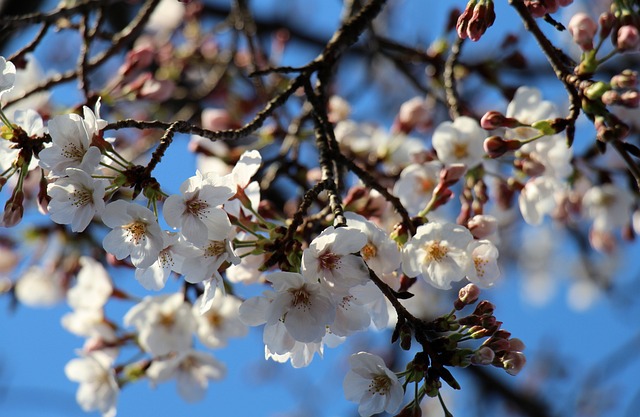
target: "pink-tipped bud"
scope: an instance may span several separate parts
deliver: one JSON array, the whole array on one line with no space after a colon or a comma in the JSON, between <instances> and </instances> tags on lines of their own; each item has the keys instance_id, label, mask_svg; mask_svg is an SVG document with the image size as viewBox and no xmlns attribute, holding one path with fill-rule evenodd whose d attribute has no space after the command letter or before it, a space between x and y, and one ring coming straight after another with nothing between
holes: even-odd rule
<instances>
[{"instance_id":1,"label":"pink-tipped bud","mask_svg":"<svg viewBox=\"0 0 640 417\"><path fill-rule=\"evenodd\" d=\"M543 17L544 15L548 13L548 10L546 6L542 2L538 1L533 1L529 0L524 2L527 7L529 12L532 16L532 17L537 18Z\"/></svg>"},{"instance_id":2,"label":"pink-tipped bud","mask_svg":"<svg viewBox=\"0 0 640 417\"><path fill-rule=\"evenodd\" d=\"M623 52L628 52L637 51L640 45L640 34L635 26L629 25L623 25L618 31L617 36L617 40L616 45L619 50Z\"/></svg>"},{"instance_id":3,"label":"pink-tipped bud","mask_svg":"<svg viewBox=\"0 0 640 417\"><path fill-rule=\"evenodd\" d=\"M452 164L444 168L440 172L440 182L444 184L444 186L448 187L454 184L465 174L467 170L465 164Z\"/></svg>"},{"instance_id":4,"label":"pink-tipped bud","mask_svg":"<svg viewBox=\"0 0 640 417\"><path fill-rule=\"evenodd\" d=\"M480 294L480 289L476 284L470 283L464 287L459 290L458 299L462 304L468 305L472 304L476 302Z\"/></svg>"},{"instance_id":5,"label":"pink-tipped bud","mask_svg":"<svg viewBox=\"0 0 640 417\"><path fill-rule=\"evenodd\" d=\"M523 352L525 349L525 345L523 341L517 338L511 338L513 339L509 339L509 349L510 351Z\"/></svg>"},{"instance_id":6,"label":"pink-tipped bud","mask_svg":"<svg viewBox=\"0 0 640 417\"><path fill-rule=\"evenodd\" d=\"M637 90L630 90L623 92L620 96L620 104L626 107L633 108L637 108L640 104L640 96Z\"/></svg>"},{"instance_id":7,"label":"pink-tipped bud","mask_svg":"<svg viewBox=\"0 0 640 417\"><path fill-rule=\"evenodd\" d=\"M226 109L214 108L207 108L202 111L201 115L201 119L202 127L209 130L214 131L234 129L234 128L239 127L237 123L233 121L232 117Z\"/></svg>"},{"instance_id":8,"label":"pink-tipped bud","mask_svg":"<svg viewBox=\"0 0 640 417\"><path fill-rule=\"evenodd\" d=\"M506 118L503 114L497 111L489 111L483 115L480 121L481 127L486 130L493 130L504 126L504 121L505 123Z\"/></svg>"},{"instance_id":9,"label":"pink-tipped bud","mask_svg":"<svg viewBox=\"0 0 640 417\"><path fill-rule=\"evenodd\" d=\"M629 69L625 69L619 74L615 75L611 78L610 83L613 88L624 89L628 89L637 87L638 76L637 72Z\"/></svg>"},{"instance_id":10,"label":"pink-tipped bud","mask_svg":"<svg viewBox=\"0 0 640 417\"><path fill-rule=\"evenodd\" d=\"M11 197L7 202L5 206L5 210L3 215L2 226L7 227L12 227L18 224L21 220L23 218L24 210L23 204L24 200L24 194L22 190L15 189Z\"/></svg>"},{"instance_id":11,"label":"pink-tipped bud","mask_svg":"<svg viewBox=\"0 0 640 417\"><path fill-rule=\"evenodd\" d=\"M491 158L496 158L501 156L510 151L513 151L518 149L522 146L522 142L515 140L506 140L499 136L492 136L485 139L483 146L485 153Z\"/></svg>"},{"instance_id":12,"label":"pink-tipped bud","mask_svg":"<svg viewBox=\"0 0 640 417\"><path fill-rule=\"evenodd\" d=\"M146 80L139 90L137 96L140 98L158 102L163 102L171 98L175 89L175 83L171 80L158 80L152 77Z\"/></svg>"},{"instance_id":13,"label":"pink-tipped bud","mask_svg":"<svg viewBox=\"0 0 640 417\"><path fill-rule=\"evenodd\" d=\"M597 33L598 27L597 23L589 16L585 13L576 13L571 19L568 25L568 29L573 38L574 42L580 46L584 51L593 49L593 40L596 33Z\"/></svg>"},{"instance_id":14,"label":"pink-tipped bud","mask_svg":"<svg viewBox=\"0 0 640 417\"><path fill-rule=\"evenodd\" d=\"M514 376L518 374L522 370L526 363L526 359L525 355L520 352L509 352L502 358L502 365L506 372L510 375Z\"/></svg>"},{"instance_id":15,"label":"pink-tipped bud","mask_svg":"<svg viewBox=\"0 0 640 417\"><path fill-rule=\"evenodd\" d=\"M483 239L494 234L497 230L497 220L494 216L488 215L476 215L469 220L467 224L468 228L476 239Z\"/></svg>"},{"instance_id":16,"label":"pink-tipped bud","mask_svg":"<svg viewBox=\"0 0 640 417\"><path fill-rule=\"evenodd\" d=\"M574 2L572 1L574 0L558 0L558 4L562 7L566 7Z\"/></svg>"},{"instance_id":17,"label":"pink-tipped bud","mask_svg":"<svg viewBox=\"0 0 640 417\"><path fill-rule=\"evenodd\" d=\"M495 309L495 306L491 303L489 301L483 300L476 307L473 314L479 316L488 316L492 315Z\"/></svg>"},{"instance_id":18,"label":"pink-tipped bud","mask_svg":"<svg viewBox=\"0 0 640 417\"><path fill-rule=\"evenodd\" d=\"M128 52L125 58L125 61L119 70L120 74L127 75L132 72L141 70L147 68L153 61L155 54L155 49L150 43L135 47L132 51Z\"/></svg>"},{"instance_id":19,"label":"pink-tipped bud","mask_svg":"<svg viewBox=\"0 0 640 417\"><path fill-rule=\"evenodd\" d=\"M601 97L602 104L609 105L617 104L620 99L620 95L617 91L611 90L604 92Z\"/></svg>"},{"instance_id":20,"label":"pink-tipped bud","mask_svg":"<svg viewBox=\"0 0 640 417\"><path fill-rule=\"evenodd\" d=\"M604 12L599 16L600 36L603 39L609 36L610 33L616 23L616 19L613 13L609 12Z\"/></svg>"},{"instance_id":21,"label":"pink-tipped bud","mask_svg":"<svg viewBox=\"0 0 640 417\"><path fill-rule=\"evenodd\" d=\"M470 0L465 9L458 19L456 26L456 31L461 39L469 38L473 41L479 40L488 27L492 26L495 20L495 14L493 0Z\"/></svg>"},{"instance_id":22,"label":"pink-tipped bud","mask_svg":"<svg viewBox=\"0 0 640 417\"><path fill-rule=\"evenodd\" d=\"M411 132L415 127L419 130L424 130L432 124L432 120L431 116L432 110L431 106L427 103L423 97L415 97L401 104L396 120L397 129L402 132L406 133Z\"/></svg>"},{"instance_id":23,"label":"pink-tipped bud","mask_svg":"<svg viewBox=\"0 0 640 417\"><path fill-rule=\"evenodd\" d=\"M474 352L474 354L471 359L471 363L477 365L490 365L493 361L495 357L495 352L490 348L486 346L483 346Z\"/></svg>"}]
</instances>

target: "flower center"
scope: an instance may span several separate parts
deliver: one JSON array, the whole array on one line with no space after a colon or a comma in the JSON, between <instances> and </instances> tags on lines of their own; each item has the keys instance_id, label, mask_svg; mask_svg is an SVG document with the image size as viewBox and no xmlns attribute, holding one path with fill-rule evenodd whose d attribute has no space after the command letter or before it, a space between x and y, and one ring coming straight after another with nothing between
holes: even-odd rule
<instances>
[{"instance_id":1,"label":"flower center","mask_svg":"<svg viewBox=\"0 0 640 417\"><path fill-rule=\"evenodd\" d=\"M297 289L290 289L289 291L292 296L292 306L299 309L308 310L310 305L310 296L308 292L304 286Z\"/></svg>"},{"instance_id":2,"label":"flower center","mask_svg":"<svg viewBox=\"0 0 640 417\"><path fill-rule=\"evenodd\" d=\"M419 186L420 190L424 193L431 193L433 190L435 186L434 182L430 179L426 178L420 178L419 181Z\"/></svg>"},{"instance_id":3,"label":"flower center","mask_svg":"<svg viewBox=\"0 0 640 417\"><path fill-rule=\"evenodd\" d=\"M427 244L424 248L426 252L425 259L427 263L435 261L435 262L439 262L446 256L448 252L448 248L440 243L440 241L432 241Z\"/></svg>"},{"instance_id":4,"label":"flower center","mask_svg":"<svg viewBox=\"0 0 640 417\"><path fill-rule=\"evenodd\" d=\"M475 269L477 274L480 278L484 277L485 273L485 266L487 265L488 261L488 260L480 258L481 257L475 257L473 258Z\"/></svg>"},{"instance_id":5,"label":"flower center","mask_svg":"<svg viewBox=\"0 0 640 417\"><path fill-rule=\"evenodd\" d=\"M186 213L197 217L201 219L205 217L206 215L210 213L209 209L210 205L205 201L198 199L197 193L195 196L185 202L186 209Z\"/></svg>"},{"instance_id":6,"label":"flower center","mask_svg":"<svg viewBox=\"0 0 640 417\"><path fill-rule=\"evenodd\" d=\"M226 251L226 246L224 242L225 241L210 241L210 243L206 248L204 254L205 257L217 257L225 253Z\"/></svg>"},{"instance_id":7,"label":"flower center","mask_svg":"<svg viewBox=\"0 0 640 417\"><path fill-rule=\"evenodd\" d=\"M386 395L389 393L392 383L391 379L386 375L375 375L372 379L369 385L368 390L373 393L381 394L382 395Z\"/></svg>"},{"instance_id":8,"label":"flower center","mask_svg":"<svg viewBox=\"0 0 640 417\"><path fill-rule=\"evenodd\" d=\"M341 257L331 252L325 252L318 257L320 266L322 270L331 270L335 269L339 267Z\"/></svg>"},{"instance_id":9,"label":"flower center","mask_svg":"<svg viewBox=\"0 0 640 417\"><path fill-rule=\"evenodd\" d=\"M158 260L159 264L164 268L174 266L174 262L170 248L166 248L160 252Z\"/></svg>"},{"instance_id":10,"label":"flower center","mask_svg":"<svg viewBox=\"0 0 640 417\"><path fill-rule=\"evenodd\" d=\"M455 143L453 147L453 152L454 156L458 159L462 159L467 157L469 156L468 151L468 147L466 143Z\"/></svg>"},{"instance_id":11,"label":"flower center","mask_svg":"<svg viewBox=\"0 0 640 417\"><path fill-rule=\"evenodd\" d=\"M366 261L376 256L377 254L377 248L373 243L369 242L361 249L361 254L364 260Z\"/></svg>"},{"instance_id":12,"label":"flower center","mask_svg":"<svg viewBox=\"0 0 640 417\"><path fill-rule=\"evenodd\" d=\"M93 203L93 196L91 190L84 188L74 189L72 196L69 197L70 200L74 200L72 204L76 207L82 207Z\"/></svg>"},{"instance_id":13,"label":"flower center","mask_svg":"<svg viewBox=\"0 0 640 417\"><path fill-rule=\"evenodd\" d=\"M220 328L223 322L223 317L219 314L216 312L211 312L210 314L209 312L207 319L211 327L218 329Z\"/></svg>"},{"instance_id":14,"label":"flower center","mask_svg":"<svg viewBox=\"0 0 640 417\"><path fill-rule=\"evenodd\" d=\"M82 160L84 155L87 151L81 146L79 146L73 143L68 143L63 146L61 153L64 157L75 160Z\"/></svg>"},{"instance_id":15,"label":"flower center","mask_svg":"<svg viewBox=\"0 0 640 417\"><path fill-rule=\"evenodd\" d=\"M158 320L159 324L166 328L171 328L175 323L175 318L173 314L161 313Z\"/></svg>"},{"instance_id":16,"label":"flower center","mask_svg":"<svg viewBox=\"0 0 640 417\"><path fill-rule=\"evenodd\" d=\"M146 240L146 234L147 224L141 221L137 220L127 225L123 226L123 228L127 233L127 241L131 241L137 245L142 241Z\"/></svg>"}]
</instances>

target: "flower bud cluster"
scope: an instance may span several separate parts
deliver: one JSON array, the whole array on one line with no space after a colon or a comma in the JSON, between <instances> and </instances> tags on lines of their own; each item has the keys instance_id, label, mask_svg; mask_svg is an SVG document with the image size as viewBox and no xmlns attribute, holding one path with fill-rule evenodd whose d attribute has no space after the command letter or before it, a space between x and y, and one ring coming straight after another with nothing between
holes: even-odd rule
<instances>
[{"instance_id":1,"label":"flower bud cluster","mask_svg":"<svg viewBox=\"0 0 640 417\"><path fill-rule=\"evenodd\" d=\"M459 17L456 24L456 31L461 39L469 38L473 41L478 41L485 32L488 27L492 26L495 20L495 16L493 0L470 0L467 5L464 11Z\"/></svg>"}]
</instances>

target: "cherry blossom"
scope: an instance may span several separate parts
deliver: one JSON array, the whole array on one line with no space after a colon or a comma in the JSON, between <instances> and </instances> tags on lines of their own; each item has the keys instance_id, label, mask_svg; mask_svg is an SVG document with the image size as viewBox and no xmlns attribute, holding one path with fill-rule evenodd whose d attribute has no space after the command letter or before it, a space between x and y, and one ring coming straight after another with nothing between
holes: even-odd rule
<instances>
[{"instance_id":1,"label":"cherry blossom","mask_svg":"<svg viewBox=\"0 0 640 417\"><path fill-rule=\"evenodd\" d=\"M352 212L346 212L347 225L364 233L367 238L367 242L360 251L362 258L369 268L370 268L379 276L392 272L399 268L401 259L400 252L397 245L384 230L364 218L364 217Z\"/></svg>"},{"instance_id":2,"label":"cherry blossom","mask_svg":"<svg viewBox=\"0 0 640 417\"><path fill-rule=\"evenodd\" d=\"M62 285L63 276L58 270L51 271L35 265L27 269L23 275L18 280L15 285L15 294L18 300L26 305L34 307L51 307L64 299L64 293Z\"/></svg>"},{"instance_id":3,"label":"cherry blossom","mask_svg":"<svg viewBox=\"0 0 640 417\"><path fill-rule=\"evenodd\" d=\"M421 274L426 281L435 287L441 289L450 289L452 282L460 281L466 276L473 272L473 264L467 248L473 238L468 229L451 223L444 223L430 222L419 227L414 235L407 243L403 249L402 258L402 270L408 277L415 277Z\"/></svg>"},{"instance_id":4,"label":"cherry blossom","mask_svg":"<svg viewBox=\"0 0 640 417\"><path fill-rule=\"evenodd\" d=\"M437 153L439 159L444 165L461 164L465 165L469 169L473 168L480 163L484 155L483 143L487 135L476 120L466 116L457 117L452 123L447 121L440 124L433 133L432 140L432 144Z\"/></svg>"},{"instance_id":5,"label":"cherry blossom","mask_svg":"<svg viewBox=\"0 0 640 417\"><path fill-rule=\"evenodd\" d=\"M385 411L392 414L399 409L404 397L404 390L396 375L387 368L383 360L378 356L365 352L360 352L348 358L351 368L345 377L343 384L346 400L359 402L358 411L361 416L365 417L381 413Z\"/></svg>"},{"instance_id":6,"label":"cherry blossom","mask_svg":"<svg viewBox=\"0 0 640 417\"><path fill-rule=\"evenodd\" d=\"M40 114L33 110L29 109L24 111L20 110L15 111L13 122L22 129L30 138L40 137L47 132ZM0 169L4 172L17 163L20 152L20 149L16 148L13 142L6 140L0 139ZM34 155L30 161L27 169L30 171L34 169L38 166L38 160Z\"/></svg>"},{"instance_id":7,"label":"cherry blossom","mask_svg":"<svg viewBox=\"0 0 640 417\"><path fill-rule=\"evenodd\" d=\"M126 326L135 326L139 333L138 342L144 350L156 356L161 356L173 352L182 352L190 348L192 341L192 334L195 329L195 320L191 311L191 306L184 301L184 297L182 293L173 294L154 297L147 296L143 300L128 311L123 319Z\"/></svg>"},{"instance_id":8,"label":"cherry blossom","mask_svg":"<svg viewBox=\"0 0 640 417\"><path fill-rule=\"evenodd\" d=\"M367 282L369 274L366 266L361 258L352 254L359 252L367 242L367 236L357 229L348 227L344 228L336 228L329 226L311 242L309 247L303 251L302 260L302 274L310 281L320 278L333 290L341 291Z\"/></svg>"},{"instance_id":9,"label":"cherry blossom","mask_svg":"<svg viewBox=\"0 0 640 417\"><path fill-rule=\"evenodd\" d=\"M439 182L442 165L436 161L432 161L421 164L413 164L409 165L401 172L400 177L394 187L394 193L405 207L410 215L417 215L420 211L424 209L431 199L434 191Z\"/></svg>"},{"instance_id":10,"label":"cherry blossom","mask_svg":"<svg viewBox=\"0 0 640 417\"><path fill-rule=\"evenodd\" d=\"M99 148L91 145L91 140L84 120L78 114L69 114L55 117L47 123L52 142L39 153L40 165L42 168L50 170L53 176L62 176L66 175L66 168L72 167L78 168L91 174L97 168L101 158L101 152Z\"/></svg>"},{"instance_id":11,"label":"cherry blossom","mask_svg":"<svg viewBox=\"0 0 640 417\"><path fill-rule=\"evenodd\" d=\"M156 261L148 267L144 268L137 268L135 272L135 276L138 281L145 289L152 290L158 290L163 289L171 272L181 273L184 261L184 257L181 253L180 245L181 246L186 244L180 240L180 235L177 233L164 231L163 236L163 247L160 251Z\"/></svg>"},{"instance_id":12,"label":"cherry blossom","mask_svg":"<svg viewBox=\"0 0 640 417\"><path fill-rule=\"evenodd\" d=\"M16 70L15 66L11 61L7 61L4 57L0 56L0 100L3 94L12 90L15 82L16 74Z\"/></svg>"},{"instance_id":13,"label":"cherry blossom","mask_svg":"<svg viewBox=\"0 0 640 417\"><path fill-rule=\"evenodd\" d=\"M103 240L104 249L120 260L130 255L132 264L138 268L148 268L157 261L160 252L163 248L163 235L153 213L147 208L140 205L122 200L118 200L107 205L104 211L102 218L105 225L113 229Z\"/></svg>"},{"instance_id":14,"label":"cherry blossom","mask_svg":"<svg viewBox=\"0 0 640 417\"><path fill-rule=\"evenodd\" d=\"M116 414L116 404L119 393L119 387L115 377L115 373L111 367L113 363L113 357L103 351L94 351L80 358L72 359L65 367L65 375L71 380L80 383L76 397L77 401L84 411L90 411L97 410L102 413L103 417L114 417Z\"/></svg>"},{"instance_id":15,"label":"cherry blossom","mask_svg":"<svg viewBox=\"0 0 640 417\"><path fill-rule=\"evenodd\" d=\"M79 259L80 267L75 285L67 291L67 303L74 309L79 309L92 310L101 309L106 303L113 291L113 286L110 278L106 270L101 263L90 257L84 256Z\"/></svg>"},{"instance_id":16,"label":"cherry blossom","mask_svg":"<svg viewBox=\"0 0 640 417\"><path fill-rule=\"evenodd\" d=\"M318 342L325 336L326 326L331 324L335 320L336 312L336 306L327 290L315 280L309 279L300 274L288 272L277 272L269 275L269 279L272 283L276 293L274 298L268 307L266 324L272 324L282 322L287 331L297 342Z\"/></svg>"},{"instance_id":17,"label":"cherry blossom","mask_svg":"<svg viewBox=\"0 0 640 417\"><path fill-rule=\"evenodd\" d=\"M242 303L237 297L231 295L215 294L214 298L215 302L212 303L210 308L203 314L199 314L201 301L197 300L194 305L194 314L197 326L196 333L200 341L206 346L212 348L216 348L225 346L229 338L243 337L247 334L248 330L247 326L239 319L239 308ZM222 292L218 288L216 292Z\"/></svg>"},{"instance_id":18,"label":"cherry blossom","mask_svg":"<svg viewBox=\"0 0 640 417\"><path fill-rule=\"evenodd\" d=\"M224 365L209 354L191 349L179 352L170 358L162 360L154 360L145 373L153 384L167 381L174 378L176 379L178 392L183 399L189 402L194 402L202 400L205 395L209 380L220 380L226 375L226 369Z\"/></svg>"},{"instance_id":19,"label":"cherry blossom","mask_svg":"<svg viewBox=\"0 0 640 417\"><path fill-rule=\"evenodd\" d=\"M520 211L525 221L531 225L540 225L543 220L543 216L551 213L555 208L557 204L557 195L562 193L562 184L553 177L543 176L529 180L521 191L518 200Z\"/></svg>"},{"instance_id":20,"label":"cherry blossom","mask_svg":"<svg viewBox=\"0 0 640 417\"><path fill-rule=\"evenodd\" d=\"M215 229L217 224L225 214L222 209L218 207L235 194L235 190L223 185L219 186L211 184L199 171L196 176L191 177L182 183L180 189L181 195L174 194L168 197L164 204L163 215L168 224L175 229L179 228L186 239L195 245L201 246L207 242L207 234L210 229Z\"/></svg>"},{"instance_id":21,"label":"cherry blossom","mask_svg":"<svg viewBox=\"0 0 640 417\"><path fill-rule=\"evenodd\" d=\"M60 224L70 224L73 232L83 232L96 214L100 215L105 209L104 195L109 182L104 179L94 179L86 172L77 168L66 168L64 177L58 178L47 186L47 192L51 199L47 209L53 221Z\"/></svg>"},{"instance_id":22,"label":"cherry blossom","mask_svg":"<svg viewBox=\"0 0 640 417\"><path fill-rule=\"evenodd\" d=\"M473 240L469 245L468 250L470 251L472 260L473 260L475 273L470 273L467 277L470 281L476 284L482 288L486 288L491 287L499 276L500 272L497 261L498 255L498 250L493 243L488 240Z\"/></svg>"},{"instance_id":23,"label":"cherry blossom","mask_svg":"<svg viewBox=\"0 0 640 417\"><path fill-rule=\"evenodd\" d=\"M61 320L62 326L68 331L76 335L88 338L94 338L102 341L113 342L117 340L117 336L113 325L106 321L102 309L78 309L64 315Z\"/></svg>"}]
</instances>

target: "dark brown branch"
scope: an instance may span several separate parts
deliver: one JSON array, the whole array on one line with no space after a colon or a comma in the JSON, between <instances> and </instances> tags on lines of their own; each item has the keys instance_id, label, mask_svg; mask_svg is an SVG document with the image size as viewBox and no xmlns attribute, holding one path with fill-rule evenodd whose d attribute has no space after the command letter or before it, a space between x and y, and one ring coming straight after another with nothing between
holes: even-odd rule
<instances>
[{"instance_id":1,"label":"dark brown branch","mask_svg":"<svg viewBox=\"0 0 640 417\"><path fill-rule=\"evenodd\" d=\"M50 24L55 23L58 19L72 16L76 14L88 12L97 8L111 5L117 3L127 1L125 0L86 0L86 1L78 3L71 7L61 7L49 13L43 13L39 12L16 16L11 16L0 18L0 31L22 26L29 24L46 23Z\"/></svg>"},{"instance_id":2,"label":"dark brown branch","mask_svg":"<svg viewBox=\"0 0 640 417\"><path fill-rule=\"evenodd\" d=\"M457 91L455 75L455 69L464 39L457 37L451 48L450 54L446 60L443 74L446 99L446 101L451 119L454 120L461 116L461 110L460 99Z\"/></svg>"}]
</instances>

